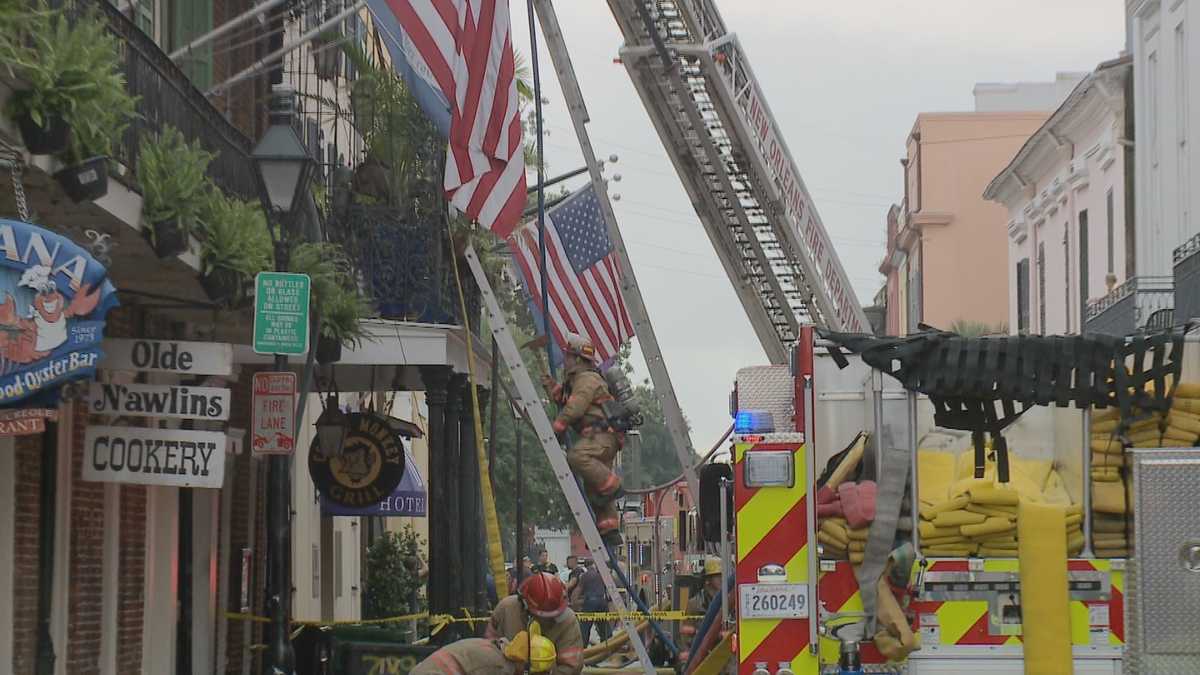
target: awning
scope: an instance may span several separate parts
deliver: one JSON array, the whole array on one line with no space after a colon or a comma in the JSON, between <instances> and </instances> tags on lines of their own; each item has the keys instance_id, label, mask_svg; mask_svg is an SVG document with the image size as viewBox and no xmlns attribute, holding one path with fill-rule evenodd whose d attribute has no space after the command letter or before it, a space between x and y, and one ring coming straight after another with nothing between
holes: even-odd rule
<instances>
[{"instance_id":1,"label":"awning","mask_svg":"<svg viewBox=\"0 0 1200 675\"><path fill-rule=\"evenodd\" d=\"M406 463L405 471L397 488L385 499L373 506L356 508L342 506L327 500L322 495L321 500L322 515L334 516L372 516L395 517L423 517L427 515L426 508L427 494L426 487L410 451L410 447L405 441L404 448Z\"/></svg>"}]
</instances>

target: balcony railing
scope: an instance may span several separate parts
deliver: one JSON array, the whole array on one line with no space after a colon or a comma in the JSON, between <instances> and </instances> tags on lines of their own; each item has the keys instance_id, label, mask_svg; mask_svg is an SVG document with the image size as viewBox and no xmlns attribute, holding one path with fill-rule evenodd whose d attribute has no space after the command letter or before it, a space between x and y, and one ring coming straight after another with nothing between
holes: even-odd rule
<instances>
[{"instance_id":1,"label":"balcony railing","mask_svg":"<svg viewBox=\"0 0 1200 675\"><path fill-rule=\"evenodd\" d=\"M355 205L351 206L345 222L333 223L330 231L338 233L358 269L364 288L371 297L382 318L415 322L462 325L461 314L445 223L419 223L405 217L400 210L389 206ZM479 291L467 269L459 262L473 331L478 333L480 309Z\"/></svg>"},{"instance_id":2,"label":"balcony railing","mask_svg":"<svg viewBox=\"0 0 1200 675\"><path fill-rule=\"evenodd\" d=\"M115 149L116 159L130 169L129 180L135 176L141 145L151 135L156 134L168 125L176 127L188 141L198 140L205 149L215 155L208 172L215 183L226 192L247 199L256 199L255 178L249 156L252 144L246 136L220 113L157 44L114 6L104 1L70 3L54 0L50 4L63 6L69 13L78 13L86 7L95 9L106 19L109 31L121 41L123 55L122 70L129 93L137 98L136 116Z\"/></svg>"},{"instance_id":3,"label":"balcony railing","mask_svg":"<svg viewBox=\"0 0 1200 675\"><path fill-rule=\"evenodd\" d=\"M1124 336L1141 329L1159 329L1174 325L1174 310L1175 292L1172 277L1132 277L1100 299L1090 302L1087 307L1087 332Z\"/></svg>"},{"instance_id":4,"label":"balcony railing","mask_svg":"<svg viewBox=\"0 0 1200 675\"><path fill-rule=\"evenodd\" d=\"M1175 286L1175 314L1180 324L1200 317L1200 234L1196 234L1173 251L1174 282Z\"/></svg>"}]
</instances>

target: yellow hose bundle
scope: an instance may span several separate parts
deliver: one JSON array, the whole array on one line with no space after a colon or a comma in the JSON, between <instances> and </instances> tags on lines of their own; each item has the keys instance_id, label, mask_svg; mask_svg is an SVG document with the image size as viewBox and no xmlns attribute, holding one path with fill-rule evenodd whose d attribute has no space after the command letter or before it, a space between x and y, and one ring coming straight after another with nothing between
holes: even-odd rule
<instances>
[{"instance_id":1,"label":"yellow hose bundle","mask_svg":"<svg viewBox=\"0 0 1200 675\"><path fill-rule=\"evenodd\" d=\"M977 524L969 524L961 526L961 531L964 536L971 537L982 537L990 535L1009 532L1015 530L1015 524L1006 518L999 518L993 517L987 519L985 522Z\"/></svg>"},{"instance_id":2,"label":"yellow hose bundle","mask_svg":"<svg viewBox=\"0 0 1200 675\"><path fill-rule=\"evenodd\" d=\"M982 523L987 520L987 516L962 510L953 510L939 513L932 522L935 527L948 527Z\"/></svg>"},{"instance_id":3,"label":"yellow hose bundle","mask_svg":"<svg viewBox=\"0 0 1200 675\"><path fill-rule=\"evenodd\" d=\"M1024 665L1026 675L1067 675L1073 672L1067 562L1067 539L1064 508L1058 505L1039 504L1023 501L1020 505L1018 524L1020 545L1019 549Z\"/></svg>"},{"instance_id":4,"label":"yellow hose bundle","mask_svg":"<svg viewBox=\"0 0 1200 675\"><path fill-rule=\"evenodd\" d=\"M991 485L974 486L968 491L970 500L973 504L998 507L1003 506L1016 507L1020 501L1018 493L1012 490Z\"/></svg>"}]
</instances>

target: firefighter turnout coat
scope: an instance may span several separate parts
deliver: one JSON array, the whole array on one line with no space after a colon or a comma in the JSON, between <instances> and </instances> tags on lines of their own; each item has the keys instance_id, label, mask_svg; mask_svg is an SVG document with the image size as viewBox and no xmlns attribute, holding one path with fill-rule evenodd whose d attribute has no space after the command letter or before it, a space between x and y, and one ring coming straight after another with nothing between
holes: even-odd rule
<instances>
[{"instance_id":1,"label":"firefighter turnout coat","mask_svg":"<svg viewBox=\"0 0 1200 675\"><path fill-rule=\"evenodd\" d=\"M573 611L569 607L555 619L538 618L528 613L517 595L509 595L498 603L487 626L485 636L490 639L505 638L511 640L522 630L527 630L531 621L537 620L542 635L554 643L557 657L557 666L551 671L552 675L576 675L582 672L583 664L583 643L579 623Z\"/></svg>"}]
</instances>

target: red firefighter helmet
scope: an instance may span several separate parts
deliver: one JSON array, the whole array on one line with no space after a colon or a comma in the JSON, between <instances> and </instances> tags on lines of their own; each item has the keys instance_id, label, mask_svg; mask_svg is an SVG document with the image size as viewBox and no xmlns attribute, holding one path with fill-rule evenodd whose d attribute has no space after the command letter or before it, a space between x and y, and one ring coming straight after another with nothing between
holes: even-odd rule
<instances>
[{"instance_id":1,"label":"red firefighter helmet","mask_svg":"<svg viewBox=\"0 0 1200 675\"><path fill-rule=\"evenodd\" d=\"M530 612L541 618L556 618L564 612L567 606L565 586L557 576L545 572L533 574L522 582L518 592Z\"/></svg>"}]
</instances>

